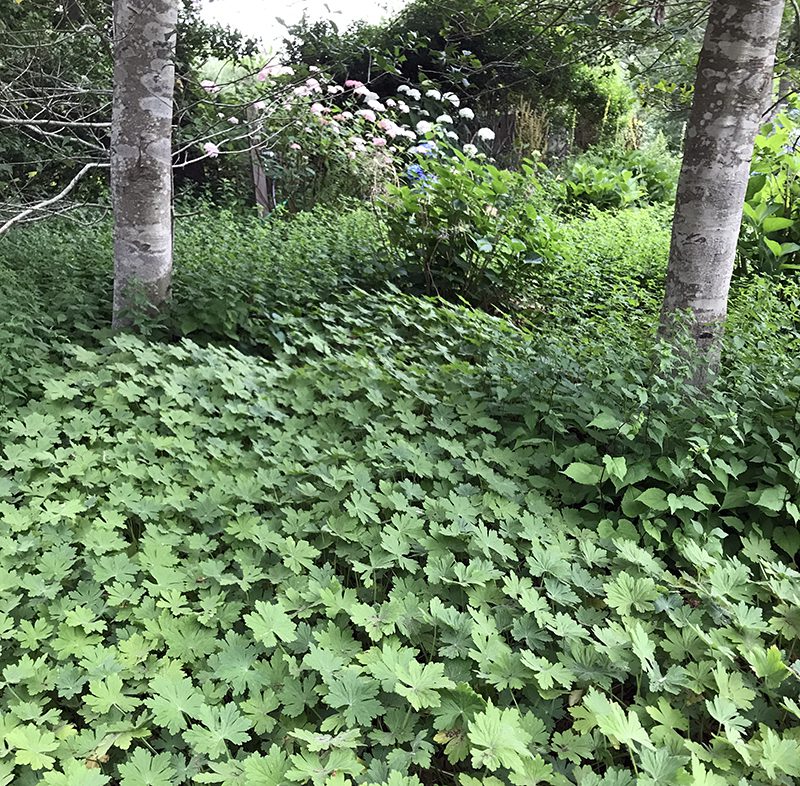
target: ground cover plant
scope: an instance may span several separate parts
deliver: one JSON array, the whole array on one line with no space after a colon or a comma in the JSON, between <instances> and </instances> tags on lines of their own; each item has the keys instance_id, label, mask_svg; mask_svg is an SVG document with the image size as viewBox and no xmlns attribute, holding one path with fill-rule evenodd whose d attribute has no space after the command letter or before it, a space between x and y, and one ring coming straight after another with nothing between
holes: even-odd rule
<instances>
[{"instance_id":1,"label":"ground cover plant","mask_svg":"<svg viewBox=\"0 0 800 786\"><path fill-rule=\"evenodd\" d=\"M648 357L582 357L490 317L397 295L356 295L343 302L277 318L270 359L185 342L167 346L124 336L90 350L72 346L63 375L44 382L43 394L12 414L3 427L0 489L2 590L3 776L5 783L173 784L180 783L571 784L791 782L798 774L797 571L798 382L782 370L780 385L740 369L700 407L668 371L656 376Z\"/></svg>"},{"instance_id":2,"label":"ground cover plant","mask_svg":"<svg viewBox=\"0 0 800 786\"><path fill-rule=\"evenodd\" d=\"M759 136L721 355L697 389L687 360L697 345L657 333L669 260L678 161L655 128L644 128L623 62L609 70L562 69L550 89L573 96L563 107L526 101L527 126L509 84L493 96L474 89L488 74L471 44L450 42L433 70L402 58L432 51L410 31L406 42L352 74L337 55L328 69L302 59L299 40L294 63L210 60L187 87L198 103L178 120L179 198L170 207L175 253L169 298L111 329L115 255L110 219L65 202L61 219L0 229L0 784L59 786L536 786L792 786L800 781L800 502L799 286L792 273L796 123L782 115ZM634 23L685 31L657 4ZM566 52L607 21L584 13ZM615 36L633 22L608 9ZM577 22L564 19L551 31L558 39ZM97 208L104 204L104 179L97 172Z\"/></svg>"},{"instance_id":3,"label":"ground cover plant","mask_svg":"<svg viewBox=\"0 0 800 786\"><path fill-rule=\"evenodd\" d=\"M201 21L201 0L118 0L57 4L24 0L0 24L0 267L0 786L797 786L800 782L800 315L797 122L798 5L780 0L527 4L482 0L462 9L416 1L391 23L344 30L310 21L290 26L283 55Z\"/></svg>"}]
</instances>

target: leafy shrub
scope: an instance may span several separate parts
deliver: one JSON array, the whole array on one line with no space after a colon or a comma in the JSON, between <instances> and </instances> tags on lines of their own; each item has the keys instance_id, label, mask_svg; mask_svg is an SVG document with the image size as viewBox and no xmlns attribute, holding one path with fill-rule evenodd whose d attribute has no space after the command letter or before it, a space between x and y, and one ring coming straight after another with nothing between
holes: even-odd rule
<instances>
[{"instance_id":1,"label":"leafy shrub","mask_svg":"<svg viewBox=\"0 0 800 786\"><path fill-rule=\"evenodd\" d=\"M644 193L637 178L632 171L624 166L610 165L608 161L594 153L581 155L571 162L564 182L567 203L590 204L603 209L622 208L638 203L643 199Z\"/></svg>"},{"instance_id":2,"label":"leafy shrub","mask_svg":"<svg viewBox=\"0 0 800 786\"><path fill-rule=\"evenodd\" d=\"M347 306L320 302L309 313L280 315L270 363L227 349L149 344L123 336L96 351L74 348L62 376L4 426L0 464L0 641L3 707L0 781L17 784L328 784L595 785L790 783L800 775L799 684L793 660L800 634L797 510L799 379L774 360L784 376L769 385L756 369L737 368L701 401L684 393L668 366L654 376L649 361L630 352L590 359L492 318L411 299L354 294Z\"/></svg>"},{"instance_id":3,"label":"leafy shrub","mask_svg":"<svg viewBox=\"0 0 800 786\"><path fill-rule=\"evenodd\" d=\"M744 209L742 232L740 236L737 272L743 274L754 272L764 275L777 275L784 271L798 270L797 255L800 248L800 153L797 149L800 126L794 117L795 111L783 113L773 122L766 125L756 139L751 173Z\"/></svg>"},{"instance_id":4,"label":"leafy shrub","mask_svg":"<svg viewBox=\"0 0 800 786\"><path fill-rule=\"evenodd\" d=\"M203 106L184 130L196 157L191 163L213 164L223 173L233 174L223 162L232 153L237 153L239 171L246 171L241 162L248 162L262 169L266 181L261 188L262 201L295 211L312 209L317 204L333 205L348 198L366 199L382 192L386 183L397 180L396 165L404 163L408 149L414 146L421 126L450 139L468 138L471 133L467 120L475 119L474 109L461 105L462 99L453 92L437 90L435 83L423 78L419 85L397 84L396 94L379 96L369 75L365 83L346 77L339 83L316 65L297 67L269 63L258 71L254 61L249 69L244 67L222 74L222 86L206 79L208 94ZM259 148L252 156L249 152L254 144Z\"/></svg>"},{"instance_id":5,"label":"leafy shrub","mask_svg":"<svg viewBox=\"0 0 800 786\"><path fill-rule=\"evenodd\" d=\"M536 165L524 164L521 174L496 168L481 157L474 158L450 148L442 158L421 159L411 183L391 188L384 204L389 239L411 279L423 291L450 299L462 299L480 306L507 306L514 300L526 298L547 267L558 258L558 228L544 200L545 190L536 176Z\"/></svg>"},{"instance_id":6,"label":"leafy shrub","mask_svg":"<svg viewBox=\"0 0 800 786\"><path fill-rule=\"evenodd\" d=\"M601 209L622 208L636 205L669 203L674 200L679 171L679 160L669 151L664 136L658 136L653 142L640 149L593 149L575 158L568 164L564 179L565 195L568 203L583 205L592 205Z\"/></svg>"}]
</instances>

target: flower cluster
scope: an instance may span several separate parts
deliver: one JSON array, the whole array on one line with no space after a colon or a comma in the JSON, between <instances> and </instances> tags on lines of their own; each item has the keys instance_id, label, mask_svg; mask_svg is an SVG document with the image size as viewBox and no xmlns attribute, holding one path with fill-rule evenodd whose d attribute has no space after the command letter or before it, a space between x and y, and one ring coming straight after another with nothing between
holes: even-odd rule
<instances>
[{"instance_id":1,"label":"flower cluster","mask_svg":"<svg viewBox=\"0 0 800 786\"><path fill-rule=\"evenodd\" d=\"M490 128L481 128L473 133L467 124L475 120L475 112L453 92L443 92L429 83L420 87L400 85L395 96L381 96L367 84L355 79L348 79L341 84L332 81L318 68L310 67L303 76L290 66L268 63L256 73L253 81L237 88L244 93L249 110L246 119L220 114L230 127L242 124L237 136L221 130L201 145L206 157L217 158L223 146L232 150L236 141L270 152L271 166L295 167L307 172L313 161L340 159L350 163L364 160L359 169L382 166L424 182L421 165L408 162L410 158L435 155L438 143L459 146L469 158L479 155L478 143L490 142L496 137ZM200 86L210 94L218 94L221 88L208 79Z\"/></svg>"}]
</instances>

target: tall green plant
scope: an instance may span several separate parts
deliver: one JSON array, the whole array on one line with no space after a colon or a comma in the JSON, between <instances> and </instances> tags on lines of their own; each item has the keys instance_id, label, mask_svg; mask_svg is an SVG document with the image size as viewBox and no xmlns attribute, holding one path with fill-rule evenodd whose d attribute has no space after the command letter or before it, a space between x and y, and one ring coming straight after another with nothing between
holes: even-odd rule
<instances>
[{"instance_id":1,"label":"tall green plant","mask_svg":"<svg viewBox=\"0 0 800 786\"><path fill-rule=\"evenodd\" d=\"M783 113L764 127L756 139L751 176L746 197L742 230L739 243L737 273L755 272L770 275L799 270L798 255L800 248L800 139L800 125L796 108Z\"/></svg>"},{"instance_id":2,"label":"tall green plant","mask_svg":"<svg viewBox=\"0 0 800 786\"><path fill-rule=\"evenodd\" d=\"M480 156L475 157L451 148L438 158L423 159L411 169L412 183L391 188L383 206L390 240L410 275L425 291L451 299L462 299L483 307L505 306L527 295L541 273L558 258L558 227L546 203L546 191L538 177L540 165L527 161L519 172L498 169Z\"/></svg>"}]
</instances>

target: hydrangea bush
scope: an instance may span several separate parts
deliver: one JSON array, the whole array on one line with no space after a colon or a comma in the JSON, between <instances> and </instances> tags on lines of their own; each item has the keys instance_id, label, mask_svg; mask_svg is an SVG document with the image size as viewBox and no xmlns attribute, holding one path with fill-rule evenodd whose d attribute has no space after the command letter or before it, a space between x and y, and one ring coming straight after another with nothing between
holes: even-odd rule
<instances>
[{"instance_id":1,"label":"hydrangea bush","mask_svg":"<svg viewBox=\"0 0 800 786\"><path fill-rule=\"evenodd\" d=\"M391 247L420 290L454 300L462 299L483 307L520 309L530 306L536 295L537 283L561 255L560 231L549 202L549 193L540 180L543 166L532 162L524 163L520 172L497 169L470 143L464 144L464 152L450 146L445 136L440 142L433 138L412 148L418 160L407 169L407 183L390 188L382 206Z\"/></svg>"},{"instance_id":2,"label":"hydrangea bush","mask_svg":"<svg viewBox=\"0 0 800 786\"><path fill-rule=\"evenodd\" d=\"M381 98L370 86L353 79L338 85L315 66L302 75L289 66L267 65L251 77L235 80L234 85L220 86L206 79L209 106L216 112L217 120L208 130L200 146L203 156L215 158L228 153L239 154L248 149L256 150L262 166L277 188L276 200L286 197L294 207L309 207L321 198L342 195L366 197L382 191L385 183L395 181L408 162L409 150L425 139L439 137L453 144L466 144L468 150L493 138L493 131L483 128L473 133L469 125L475 116L473 110L461 104L460 98L453 92L442 93L428 84L425 88L401 84L395 96Z\"/></svg>"}]
</instances>

